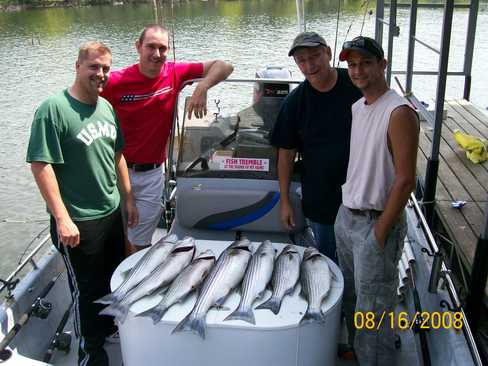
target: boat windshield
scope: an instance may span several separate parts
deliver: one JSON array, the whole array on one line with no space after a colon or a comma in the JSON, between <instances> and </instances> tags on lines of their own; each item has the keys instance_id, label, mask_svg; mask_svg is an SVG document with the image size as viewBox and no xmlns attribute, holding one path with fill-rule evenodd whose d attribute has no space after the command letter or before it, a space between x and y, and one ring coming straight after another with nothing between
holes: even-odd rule
<instances>
[{"instance_id":1,"label":"boat windshield","mask_svg":"<svg viewBox=\"0 0 488 366\"><path fill-rule=\"evenodd\" d=\"M265 82L257 81L225 82L209 90L207 99L208 103L208 115L202 119L190 118L182 113L182 108L179 114L183 121L181 131L176 138L175 151L177 151L177 176L182 177L232 178L277 180L277 151L270 143L270 136L282 102L290 90L290 84L281 82ZM186 92L184 111L190 101L191 89Z\"/></svg>"}]
</instances>

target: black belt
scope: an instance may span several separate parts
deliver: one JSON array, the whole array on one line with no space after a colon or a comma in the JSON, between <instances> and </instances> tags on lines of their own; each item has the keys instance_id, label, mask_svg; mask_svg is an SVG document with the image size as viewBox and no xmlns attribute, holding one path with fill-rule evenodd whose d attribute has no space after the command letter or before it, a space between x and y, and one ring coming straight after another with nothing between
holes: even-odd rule
<instances>
[{"instance_id":1,"label":"black belt","mask_svg":"<svg viewBox=\"0 0 488 366\"><path fill-rule=\"evenodd\" d=\"M381 215L383 211L376 210L372 209L360 210L362 209L354 209L348 208L350 212L354 215L366 216L373 217L378 217Z\"/></svg>"},{"instance_id":2,"label":"black belt","mask_svg":"<svg viewBox=\"0 0 488 366\"><path fill-rule=\"evenodd\" d=\"M142 172L147 171L158 168L161 166L161 163L155 164L157 163L153 163L139 164L127 162L127 167L137 172Z\"/></svg>"}]
</instances>

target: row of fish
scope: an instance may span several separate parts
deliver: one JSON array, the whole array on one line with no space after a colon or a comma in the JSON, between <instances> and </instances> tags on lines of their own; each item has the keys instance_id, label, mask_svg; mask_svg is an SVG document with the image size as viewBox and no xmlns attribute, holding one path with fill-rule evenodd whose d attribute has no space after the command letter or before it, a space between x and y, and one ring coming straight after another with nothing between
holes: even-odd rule
<instances>
[{"instance_id":1,"label":"row of fish","mask_svg":"<svg viewBox=\"0 0 488 366\"><path fill-rule=\"evenodd\" d=\"M234 242L222 252L217 261L213 253L208 249L192 259L196 251L194 239L189 237L179 241L171 234L153 245L127 274L122 284L114 292L96 301L109 305L100 313L115 316L121 323L125 320L131 305L143 297L159 292L163 294L161 303L137 316L150 316L155 324L160 321L168 309L173 305L184 300L191 292L200 288L195 305L191 311L176 327L173 331L192 330L205 339L206 315L211 307L221 307L231 291L241 285L241 296L239 305L225 320L242 320L255 325L253 305L257 300L262 300L269 285L273 288L271 297L255 309L268 309L277 315L284 297L293 293L300 279L302 289L302 293L308 304L307 310L302 321L326 321L320 307L330 291L331 274L326 257L311 247L305 249L302 262L299 253L295 246L287 245L275 260L275 250L270 241L264 241L252 255L250 241L245 239Z\"/></svg>"}]
</instances>

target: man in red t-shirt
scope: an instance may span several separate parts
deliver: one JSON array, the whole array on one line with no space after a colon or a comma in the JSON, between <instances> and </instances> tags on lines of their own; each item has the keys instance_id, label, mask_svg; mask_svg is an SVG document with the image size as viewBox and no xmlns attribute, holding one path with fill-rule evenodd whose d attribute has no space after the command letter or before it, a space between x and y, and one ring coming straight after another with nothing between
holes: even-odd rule
<instances>
[{"instance_id":1,"label":"man in red t-shirt","mask_svg":"<svg viewBox=\"0 0 488 366\"><path fill-rule=\"evenodd\" d=\"M234 69L231 65L219 60L196 63L172 62L166 61L169 50L169 35L167 30L159 25L148 25L143 30L135 45L139 56L139 63L113 72L102 94L114 107L118 116L125 141L123 153L127 161L132 188L139 214L139 224L133 228L127 228L128 252L132 253L151 244L151 238L159 220L162 209L161 203L163 180L161 165L166 158L166 145L172 125L176 96L185 81L197 78L203 78L196 87L188 105L188 115L190 119L193 113L198 119L206 115L207 90L230 75Z\"/></svg>"}]
</instances>

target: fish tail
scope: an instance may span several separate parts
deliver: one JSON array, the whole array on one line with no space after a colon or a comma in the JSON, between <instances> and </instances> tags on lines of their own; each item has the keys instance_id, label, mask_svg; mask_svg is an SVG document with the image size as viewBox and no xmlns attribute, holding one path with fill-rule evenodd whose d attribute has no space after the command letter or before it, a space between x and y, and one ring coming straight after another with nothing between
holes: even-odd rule
<instances>
[{"instance_id":1,"label":"fish tail","mask_svg":"<svg viewBox=\"0 0 488 366\"><path fill-rule=\"evenodd\" d=\"M176 326L172 332L172 334L182 331L190 330L199 335L203 339L205 339L206 325L204 316L199 317L195 317L191 312Z\"/></svg>"},{"instance_id":2,"label":"fish tail","mask_svg":"<svg viewBox=\"0 0 488 366\"><path fill-rule=\"evenodd\" d=\"M120 302L115 302L102 310L98 313L101 315L105 315L114 316L119 322L123 323L128 315L129 307L131 305Z\"/></svg>"},{"instance_id":3,"label":"fish tail","mask_svg":"<svg viewBox=\"0 0 488 366\"><path fill-rule=\"evenodd\" d=\"M278 314L280 310L281 305L281 301L279 298L275 297L271 297L270 299L260 305L255 308L258 309L267 309L271 310L274 314Z\"/></svg>"},{"instance_id":4,"label":"fish tail","mask_svg":"<svg viewBox=\"0 0 488 366\"><path fill-rule=\"evenodd\" d=\"M168 307L155 307L157 308L150 309L141 313L136 316L139 317L151 317L154 325L161 321L161 320L168 309Z\"/></svg>"},{"instance_id":5,"label":"fish tail","mask_svg":"<svg viewBox=\"0 0 488 366\"><path fill-rule=\"evenodd\" d=\"M253 312L251 308L245 309L238 307L237 309L224 319L224 321L231 320L241 320L255 325L255 318Z\"/></svg>"},{"instance_id":6,"label":"fish tail","mask_svg":"<svg viewBox=\"0 0 488 366\"><path fill-rule=\"evenodd\" d=\"M324 314L319 310L313 309L307 309L307 310L300 322L300 324L306 324L304 323L314 322L325 323L326 321Z\"/></svg>"},{"instance_id":7,"label":"fish tail","mask_svg":"<svg viewBox=\"0 0 488 366\"><path fill-rule=\"evenodd\" d=\"M117 297L115 293L112 292L94 301L94 303L105 304L111 304L117 301Z\"/></svg>"}]
</instances>

